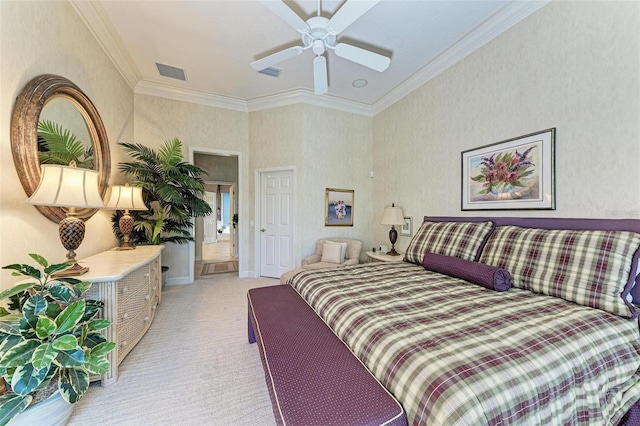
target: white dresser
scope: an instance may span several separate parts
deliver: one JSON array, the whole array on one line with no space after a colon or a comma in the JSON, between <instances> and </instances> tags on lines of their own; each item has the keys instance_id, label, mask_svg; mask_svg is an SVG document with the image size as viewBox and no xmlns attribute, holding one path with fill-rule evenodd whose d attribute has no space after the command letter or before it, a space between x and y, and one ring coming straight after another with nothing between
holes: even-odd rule
<instances>
[{"instance_id":1,"label":"white dresser","mask_svg":"<svg viewBox=\"0 0 640 426\"><path fill-rule=\"evenodd\" d=\"M109 372L99 377L102 387L117 382L118 366L144 335L152 323L157 305L161 302L161 252L164 246L139 246L135 249L119 251L114 249L103 252L79 261L82 266L89 266L90 272L77 278L93 283L91 287L85 294L84 298L104 301L101 317L111 321L112 325L103 332L106 340L116 342L116 348L106 356L112 366Z\"/></svg>"}]
</instances>

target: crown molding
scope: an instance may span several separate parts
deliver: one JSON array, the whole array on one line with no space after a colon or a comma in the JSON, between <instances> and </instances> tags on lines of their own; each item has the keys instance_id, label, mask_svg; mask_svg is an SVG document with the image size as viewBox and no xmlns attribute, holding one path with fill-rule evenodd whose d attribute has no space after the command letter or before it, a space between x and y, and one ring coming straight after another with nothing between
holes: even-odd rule
<instances>
[{"instance_id":1,"label":"crown molding","mask_svg":"<svg viewBox=\"0 0 640 426\"><path fill-rule=\"evenodd\" d=\"M128 54L126 49L122 44L116 32L113 28L103 9L96 3L90 1L78 0L69 0L71 5L79 15L81 19L130 87L133 90L140 79L140 74Z\"/></svg>"},{"instance_id":2,"label":"crown molding","mask_svg":"<svg viewBox=\"0 0 640 426\"><path fill-rule=\"evenodd\" d=\"M368 116L373 116L373 109L371 105L342 98L329 95L317 96L312 91L305 89L299 88L294 90L286 92L248 100L248 107L250 112L300 103L304 103L317 106Z\"/></svg>"},{"instance_id":3,"label":"crown molding","mask_svg":"<svg viewBox=\"0 0 640 426\"><path fill-rule=\"evenodd\" d=\"M142 94L160 97L181 101L188 102L215 107L229 109L242 112L248 112L247 101L243 99L224 96L198 91L161 84L144 80L141 80L135 87L134 91L138 94Z\"/></svg>"},{"instance_id":4,"label":"crown molding","mask_svg":"<svg viewBox=\"0 0 640 426\"><path fill-rule=\"evenodd\" d=\"M538 0L533 2L525 1L517 1L509 4L501 10L443 52L432 61L393 89L373 104L373 116L381 112L409 94L464 58L538 10L552 0Z\"/></svg>"}]
</instances>

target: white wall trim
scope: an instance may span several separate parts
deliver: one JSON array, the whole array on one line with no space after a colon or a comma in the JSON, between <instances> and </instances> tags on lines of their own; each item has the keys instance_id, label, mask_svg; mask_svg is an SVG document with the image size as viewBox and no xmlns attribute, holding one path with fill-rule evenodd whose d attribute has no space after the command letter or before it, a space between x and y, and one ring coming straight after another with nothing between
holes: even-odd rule
<instances>
[{"instance_id":1,"label":"white wall trim","mask_svg":"<svg viewBox=\"0 0 640 426\"><path fill-rule=\"evenodd\" d=\"M239 195L241 191L248 191L249 189L245 184L243 177L243 154L239 151L230 151L207 147L189 146L189 162L194 165L194 157L195 153L228 156L237 156L238 160L238 180L237 184L239 189L238 194L238 213L240 222L249 219L242 216L243 208L243 197ZM247 259L248 251L247 244L242 243L242 228L238 226L238 240L240 245L238 255L239 277L243 276L246 272L241 270L243 264L242 259ZM191 241L189 249L189 276L194 283L195 249L195 244Z\"/></svg>"}]
</instances>

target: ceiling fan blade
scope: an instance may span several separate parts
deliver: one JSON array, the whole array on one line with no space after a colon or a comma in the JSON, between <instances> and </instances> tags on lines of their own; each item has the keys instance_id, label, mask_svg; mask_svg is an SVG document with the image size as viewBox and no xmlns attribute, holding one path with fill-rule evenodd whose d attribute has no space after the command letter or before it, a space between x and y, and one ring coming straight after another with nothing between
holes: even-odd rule
<instances>
[{"instance_id":1,"label":"ceiling fan blade","mask_svg":"<svg viewBox=\"0 0 640 426\"><path fill-rule=\"evenodd\" d=\"M274 65L279 63L285 60L301 54L305 50L299 46L295 46L278 52L261 59L253 62L250 64L253 69L260 71Z\"/></svg>"},{"instance_id":2,"label":"ceiling fan blade","mask_svg":"<svg viewBox=\"0 0 640 426\"><path fill-rule=\"evenodd\" d=\"M301 18L281 0L261 0L261 3L277 16L279 17L292 27L298 31L303 32L307 32L309 28L305 21Z\"/></svg>"},{"instance_id":3,"label":"ceiling fan blade","mask_svg":"<svg viewBox=\"0 0 640 426\"><path fill-rule=\"evenodd\" d=\"M368 11L381 0L347 0L345 4L339 9L329 21L327 25L328 31L331 33L336 34L340 33Z\"/></svg>"},{"instance_id":4,"label":"ceiling fan blade","mask_svg":"<svg viewBox=\"0 0 640 426\"><path fill-rule=\"evenodd\" d=\"M320 95L324 94L328 92L328 84L327 75L326 58L320 55L315 58L313 62L314 76L314 90L315 94Z\"/></svg>"},{"instance_id":5,"label":"ceiling fan blade","mask_svg":"<svg viewBox=\"0 0 640 426\"><path fill-rule=\"evenodd\" d=\"M357 63L380 72L382 72L386 70L390 64L390 58L355 46L343 43L338 43L334 50L337 56Z\"/></svg>"}]
</instances>

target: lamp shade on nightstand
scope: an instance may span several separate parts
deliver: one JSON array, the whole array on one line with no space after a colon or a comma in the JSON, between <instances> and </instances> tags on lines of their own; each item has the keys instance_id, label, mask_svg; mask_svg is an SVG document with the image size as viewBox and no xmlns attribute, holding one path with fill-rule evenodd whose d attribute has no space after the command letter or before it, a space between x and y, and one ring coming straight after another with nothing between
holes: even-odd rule
<instances>
[{"instance_id":1,"label":"lamp shade on nightstand","mask_svg":"<svg viewBox=\"0 0 640 426\"><path fill-rule=\"evenodd\" d=\"M396 207L394 203L392 206L385 207L383 217L381 224L386 225L391 225L391 229L389 232L389 238L392 245L391 250L386 254L395 256L400 254L395 249L395 243L397 240L397 231L395 228L396 225L399 226L404 224L404 218L403 211L402 207Z\"/></svg>"},{"instance_id":2,"label":"lamp shade on nightstand","mask_svg":"<svg viewBox=\"0 0 640 426\"><path fill-rule=\"evenodd\" d=\"M136 248L129 243L129 236L133 230L134 222L133 218L129 215L129 210L148 210L142 198L142 188L138 187L134 187L127 184L125 185L114 185L111 189L111 196L107 204L107 208L118 210L124 210L124 214L119 221L120 230L123 235L123 244L117 249L122 250L128 250Z\"/></svg>"}]
</instances>

